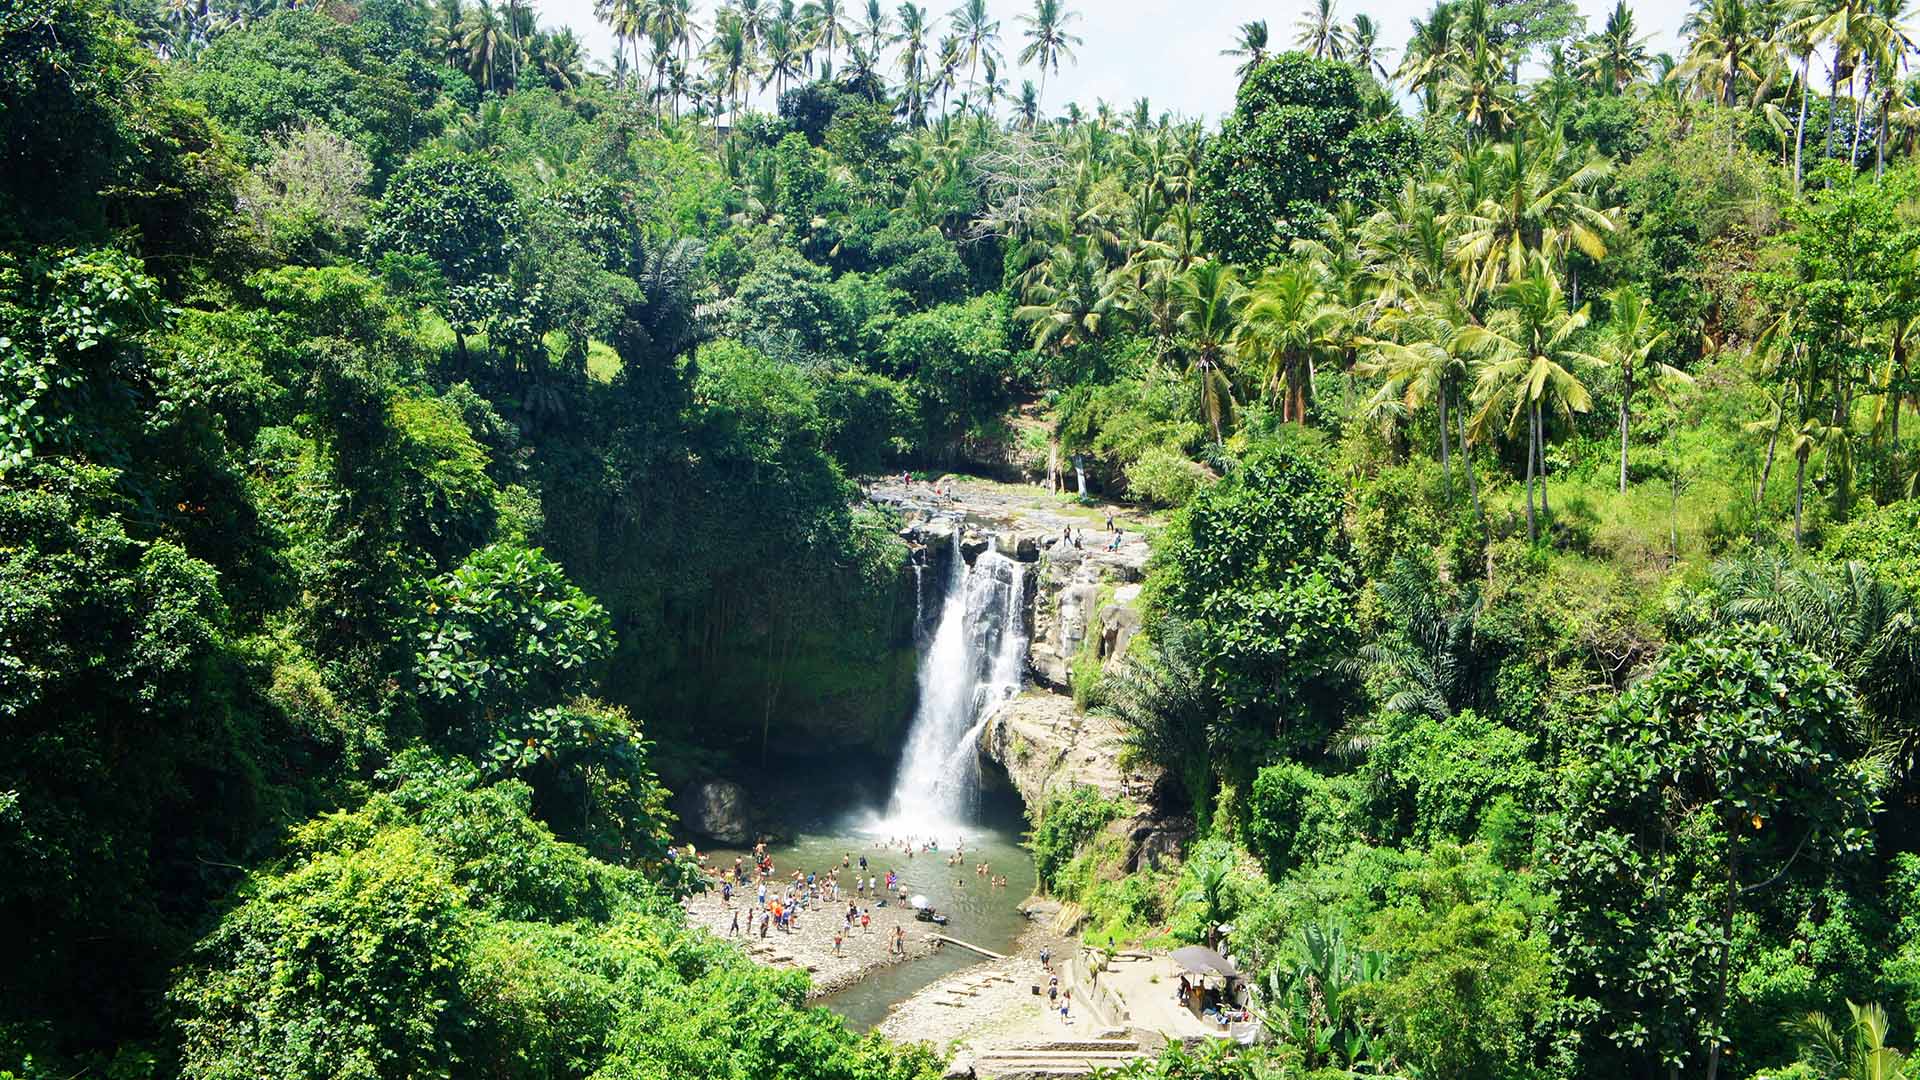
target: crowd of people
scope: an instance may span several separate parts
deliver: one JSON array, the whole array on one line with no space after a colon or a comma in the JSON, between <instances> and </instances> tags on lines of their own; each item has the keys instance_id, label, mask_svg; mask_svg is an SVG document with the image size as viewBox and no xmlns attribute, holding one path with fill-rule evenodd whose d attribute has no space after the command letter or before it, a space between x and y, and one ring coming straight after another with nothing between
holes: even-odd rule
<instances>
[{"instance_id":1,"label":"crowd of people","mask_svg":"<svg viewBox=\"0 0 1920 1080\"><path fill-rule=\"evenodd\" d=\"M700 868L704 894L719 893L724 907L731 912L727 935L767 938L772 931L791 934L804 918L836 918L840 921L833 937L833 953L840 956L849 937L873 934L873 908L909 904L910 888L897 868L887 867L883 874L866 854L845 853L839 863L824 870L778 869L765 842L756 844L750 853L734 856L730 865L718 866L691 845L674 856L692 861ZM940 840L930 837L889 837L882 850L897 851L906 859L941 855ZM973 863L975 878L984 879L991 888L1007 888L1007 877L993 874L988 861ZM905 927L896 925L889 934L889 955L904 955L907 950ZM949 868L967 863L963 836L944 857ZM964 887L967 879L955 877L955 887Z\"/></svg>"}]
</instances>

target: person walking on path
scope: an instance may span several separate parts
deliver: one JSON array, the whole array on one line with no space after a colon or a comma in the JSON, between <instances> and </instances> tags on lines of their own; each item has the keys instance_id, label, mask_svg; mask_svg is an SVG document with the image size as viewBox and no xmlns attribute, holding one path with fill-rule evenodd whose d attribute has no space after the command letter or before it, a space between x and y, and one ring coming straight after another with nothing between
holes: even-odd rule
<instances>
[{"instance_id":1,"label":"person walking on path","mask_svg":"<svg viewBox=\"0 0 1920 1080\"><path fill-rule=\"evenodd\" d=\"M729 936L737 936L740 931L740 915L737 909L733 913Z\"/></svg>"}]
</instances>

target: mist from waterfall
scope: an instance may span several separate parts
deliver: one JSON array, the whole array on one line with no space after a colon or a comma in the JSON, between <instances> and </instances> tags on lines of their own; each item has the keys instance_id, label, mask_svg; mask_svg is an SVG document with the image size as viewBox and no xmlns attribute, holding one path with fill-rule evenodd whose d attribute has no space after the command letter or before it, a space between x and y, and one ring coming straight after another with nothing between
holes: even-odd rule
<instances>
[{"instance_id":1,"label":"mist from waterfall","mask_svg":"<svg viewBox=\"0 0 1920 1080\"><path fill-rule=\"evenodd\" d=\"M1002 704L1020 693L1025 671L1029 633L1025 612L1026 565L988 549L978 554L971 568L962 556L956 534L938 617L920 660L918 702L887 814L887 829L912 835L931 836L946 826L968 823L977 808L980 782L977 742L980 732Z\"/></svg>"}]
</instances>

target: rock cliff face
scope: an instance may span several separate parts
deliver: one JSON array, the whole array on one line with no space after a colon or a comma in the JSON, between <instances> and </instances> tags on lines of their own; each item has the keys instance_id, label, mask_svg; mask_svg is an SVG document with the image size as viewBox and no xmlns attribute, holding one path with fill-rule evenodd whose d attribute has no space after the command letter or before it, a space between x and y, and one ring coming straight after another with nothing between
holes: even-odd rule
<instances>
[{"instance_id":1,"label":"rock cliff face","mask_svg":"<svg viewBox=\"0 0 1920 1080\"><path fill-rule=\"evenodd\" d=\"M1115 825L1127 831L1135 859L1151 862L1178 851L1185 838L1179 822L1163 822L1152 813L1157 772L1120 768L1121 732L1111 720L1081 712L1070 695L1075 681L1119 665L1140 626L1139 600L1149 548L1143 533L1124 524L1123 543L1112 546L1112 533L1099 530L1104 514L1069 507L1057 509L1030 494L1010 497L1002 490L942 480L935 499L932 486L890 490L881 496L905 513L903 533L919 566L922 610L938 610L938 592L956 555L972 563L990 543L1001 555L1033 566L1029 616L1028 689L989 718L979 737L980 756L995 767L983 771L990 782L1003 776L1030 809L1039 810L1055 792L1074 786L1091 786L1110 796L1125 797L1146 808L1141 816Z\"/></svg>"},{"instance_id":2,"label":"rock cliff face","mask_svg":"<svg viewBox=\"0 0 1920 1080\"><path fill-rule=\"evenodd\" d=\"M1042 553L1039 586L1037 591L1030 665L1034 677L1055 690L1070 691L1076 666L1089 664L1107 668L1119 662L1140 624L1138 604L1147 553L1144 542L1108 552L1101 544L1077 546L1056 541Z\"/></svg>"},{"instance_id":3,"label":"rock cliff face","mask_svg":"<svg viewBox=\"0 0 1920 1080\"><path fill-rule=\"evenodd\" d=\"M672 808L689 831L706 839L732 845L745 844L754 839L748 794L740 784L724 780L707 780L687 788L674 800Z\"/></svg>"}]
</instances>

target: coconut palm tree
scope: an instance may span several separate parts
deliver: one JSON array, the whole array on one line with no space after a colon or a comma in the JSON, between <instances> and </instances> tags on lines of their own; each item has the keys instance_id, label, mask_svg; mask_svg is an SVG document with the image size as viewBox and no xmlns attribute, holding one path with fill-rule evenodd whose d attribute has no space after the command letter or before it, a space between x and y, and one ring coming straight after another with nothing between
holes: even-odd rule
<instances>
[{"instance_id":1,"label":"coconut palm tree","mask_svg":"<svg viewBox=\"0 0 1920 1080\"><path fill-rule=\"evenodd\" d=\"M1698 0L1682 25L1682 33L1690 37L1688 55L1677 71L1711 87L1714 99L1731 108L1737 103L1738 88L1743 79L1756 85L1761 81L1756 66L1765 42L1758 32L1759 13L1754 11L1749 0Z\"/></svg>"},{"instance_id":2,"label":"coconut palm tree","mask_svg":"<svg viewBox=\"0 0 1920 1080\"><path fill-rule=\"evenodd\" d=\"M1102 337L1108 318L1117 308L1120 295L1096 240L1090 236L1074 235L1048 245L1042 258L1037 262L1024 290L1025 302L1014 311L1015 320L1031 323L1034 348L1059 354L1071 352Z\"/></svg>"},{"instance_id":3,"label":"coconut palm tree","mask_svg":"<svg viewBox=\"0 0 1920 1080\"><path fill-rule=\"evenodd\" d=\"M1263 362L1266 391L1280 401L1282 422L1304 423L1312 392L1312 382L1317 362L1334 353L1346 312L1327 298L1319 275L1306 265L1291 262L1267 271L1253 287L1242 316L1235 349L1242 359Z\"/></svg>"},{"instance_id":4,"label":"coconut palm tree","mask_svg":"<svg viewBox=\"0 0 1920 1080\"><path fill-rule=\"evenodd\" d=\"M1187 366L1196 383L1197 401L1217 444L1222 443L1224 425L1231 420L1233 406L1230 378L1237 318L1247 294L1230 265L1212 260L1196 264L1173 281L1179 307L1176 322L1188 361Z\"/></svg>"},{"instance_id":5,"label":"coconut palm tree","mask_svg":"<svg viewBox=\"0 0 1920 1080\"><path fill-rule=\"evenodd\" d=\"M544 38L540 51L540 70L552 89L563 93L576 90L586 82L585 59L579 42L571 29L564 27L555 33Z\"/></svg>"},{"instance_id":6,"label":"coconut palm tree","mask_svg":"<svg viewBox=\"0 0 1920 1080\"><path fill-rule=\"evenodd\" d=\"M804 77L805 55L797 29L785 19L775 19L767 25L763 40L763 60L761 84L762 92L770 86L775 88L776 99L785 92L788 83Z\"/></svg>"},{"instance_id":7,"label":"coconut palm tree","mask_svg":"<svg viewBox=\"0 0 1920 1080\"><path fill-rule=\"evenodd\" d=\"M1535 255L1547 257L1555 267L1564 265L1567 252L1576 249L1597 261L1607 255L1606 237L1617 229L1618 210L1596 206L1591 193L1608 174L1610 165L1594 151L1578 156L1556 129L1543 132L1520 129L1511 140L1462 154L1455 164L1457 175L1470 166L1477 173L1470 178L1481 194L1452 215L1459 234L1451 256L1469 290L1469 300L1523 274Z\"/></svg>"},{"instance_id":8,"label":"coconut palm tree","mask_svg":"<svg viewBox=\"0 0 1920 1080\"><path fill-rule=\"evenodd\" d=\"M1242 62L1235 70L1236 77L1243 82L1267 57L1270 39L1268 25L1265 20L1253 20L1240 25L1235 46L1221 51L1221 55L1240 58Z\"/></svg>"},{"instance_id":9,"label":"coconut palm tree","mask_svg":"<svg viewBox=\"0 0 1920 1080\"><path fill-rule=\"evenodd\" d=\"M900 28L893 41L902 47L895 62L901 73L901 112L914 127L925 127L929 72L927 35L929 29L926 9L909 2L900 4L897 14Z\"/></svg>"},{"instance_id":10,"label":"coconut palm tree","mask_svg":"<svg viewBox=\"0 0 1920 1080\"><path fill-rule=\"evenodd\" d=\"M464 58L462 42L466 20L463 0L436 0L432 7L428 29L430 45L448 67L460 67Z\"/></svg>"},{"instance_id":11,"label":"coconut palm tree","mask_svg":"<svg viewBox=\"0 0 1920 1080\"><path fill-rule=\"evenodd\" d=\"M483 1L468 10L461 40L465 56L466 70L490 92L496 92L498 85L498 62L510 48L505 22L494 8Z\"/></svg>"},{"instance_id":12,"label":"coconut palm tree","mask_svg":"<svg viewBox=\"0 0 1920 1080\"><path fill-rule=\"evenodd\" d=\"M1459 8L1450 0L1438 0L1425 19L1412 19L1412 32L1395 75L1396 79L1421 97L1424 109L1430 113L1437 108L1440 90L1450 82L1450 71L1456 62L1459 42L1456 33Z\"/></svg>"},{"instance_id":13,"label":"coconut palm tree","mask_svg":"<svg viewBox=\"0 0 1920 1080\"><path fill-rule=\"evenodd\" d=\"M832 70L835 53L851 38L852 33L846 13L847 0L809 0L802 9L802 18L808 37L824 50L826 70Z\"/></svg>"},{"instance_id":14,"label":"coconut palm tree","mask_svg":"<svg viewBox=\"0 0 1920 1080\"><path fill-rule=\"evenodd\" d=\"M1482 139L1504 135L1513 125L1518 109L1512 82L1508 74L1505 56L1482 35L1475 35L1461 59L1447 68L1442 92L1457 108L1471 131Z\"/></svg>"},{"instance_id":15,"label":"coconut palm tree","mask_svg":"<svg viewBox=\"0 0 1920 1080\"><path fill-rule=\"evenodd\" d=\"M878 64L887 46L893 42L891 19L884 9L881 0L867 0L863 15L854 30L854 39L862 44L871 59Z\"/></svg>"},{"instance_id":16,"label":"coconut palm tree","mask_svg":"<svg viewBox=\"0 0 1920 1080\"><path fill-rule=\"evenodd\" d=\"M1465 416L1455 404L1468 378L1471 363L1460 329L1468 323L1464 313L1441 305L1419 304L1391 309L1380 319L1378 338L1365 340L1366 358L1356 369L1363 375L1384 379L1369 404L1371 411L1381 411L1381 406L1394 403L1413 415L1431 406L1436 409L1443 486L1451 492L1452 427L1459 424L1462 451L1476 510L1478 506L1478 493L1470 459L1465 459Z\"/></svg>"},{"instance_id":17,"label":"coconut palm tree","mask_svg":"<svg viewBox=\"0 0 1920 1080\"><path fill-rule=\"evenodd\" d=\"M979 88L978 73L983 60L989 65L990 72L999 59L1000 22L990 16L987 0L966 0L948 14L949 23L961 42L963 55L969 67L968 94L971 98Z\"/></svg>"},{"instance_id":18,"label":"coconut palm tree","mask_svg":"<svg viewBox=\"0 0 1920 1080\"><path fill-rule=\"evenodd\" d=\"M1651 307L1637 286L1624 283L1608 292L1606 297L1611 315L1606 329L1605 356L1620 372L1622 385L1619 409L1619 431L1620 445L1618 489L1622 495L1627 491L1632 400L1638 375L1646 374L1651 380L1667 383L1692 383L1692 377L1672 366L1651 359L1653 352L1667 335L1655 330Z\"/></svg>"},{"instance_id":19,"label":"coconut palm tree","mask_svg":"<svg viewBox=\"0 0 1920 1080\"><path fill-rule=\"evenodd\" d=\"M1883 175L1891 113L1901 87L1900 72L1908 68L1910 59L1916 49L1916 32L1906 0L1877 0L1868 35L1871 63L1877 82L1876 107L1880 116L1876 128L1876 177Z\"/></svg>"},{"instance_id":20,"label":"coconut palm tree","mask_svg":"<svg viewBox=\"0 0 1920 1080\"><path fill-rule=\"evenodd\" d=\"M1027 41L1019 56L1021 65L1036 64L1040 72L1040 82L1036 100L1044 95L1045 83L1049 68L1057 75L1062 59L1072 63L1075 58L1074 49L1082 44L1082 39L1066 28L1079 19L1079 14L1066 7L1063 0L1035 0L1032 13L1018 17L1024 28L1022 35Z\"/></svg>"},{"instance_id":21,"label":"coconut palm tree","mask_svg":"<svg viewBox=\"0 0 1920 1080\"><path fill-rule=\"evenodd\" d=\"M1345 31L1336 19L1334 0L1315 0L1314 7L1296 22L1295 45L1316 59L1329 60L1343 60L1345 51Z\"/></svg>"},{"instance_id":22,"label":"coconut palm tree","mask_svg":"<svg viewBox=\"0 0 1920 1080\"><path fill-rule=\"evenodd\" d=\"M724 9L716 15L715 23L703 55L719 96L724 99L730 123L736 124L739 105L755 74L754 53L746 32L745 24L738 12Z\"/></svg>"},{"instance_id":23,"label":"coconut palm tree","mask_svg":"<svg viewBox=\"0 0 1920 1080\"><path fill-rule=\"evenodd\" d=\"M949 34L942 37L935 55L936 59L932 67L934 78L933 84L939 91L941 98L941 110L943 121L948 117L948 99L951 92L959 83L959 71L964 63L964 45L958 36Z\"/></svg>"},{"instance_id":24,"label":"coconut palm tree","mask_svg":"<svg viewBox=\"0 0 1920 1080\"><path fill-rule=\"evenodd\" d=\"M1024 80L1022 84L1020 98L1016 111L1021 127L1026 130L1031 130L1038 124L1040 117L1039 95L1032 80Z\"/></svg>"},{"instance_id":25,"label":"coconut palm tree","mask_svg":"<svg viewBox=\"0 0 1920 1080\"><path fill-rule=\"evenodd\" d=\"M1606 94L1618 94L1646 73L1649 58L1646 46L1646 37L1638 34L1632 11L1624 0L1616 0L1616 5L1607 18L1603 29L1586 44L1587 56L1582 67L1590 83L1601 88Z\"/></svg>"},{"instance_id":26,"label":"coconut palm tree","mask_svg":"<svg viewBox=\"0 0 1920 1080\"><path fill-rule=\"evenodd\" d=\"M1833 119L1838 116L1838 96L1843 82L1850 86L1857 71L1869 9L1866 0L1815 0L1811 10L1790 25L1790 33L1802 37L1814 48L1824 43L1832 47L1828 122L1825 156L1833 156L1835 127Z\"/></svg>"},{"instance_id":27,"label":"coconut palm tree","mask_svg":"<svg viewBox=\"0 0 1920 1080\"><path fill-rule=\"evenodd\" d=\"M1473 395L1479 406L1472 428L1485 433L1500 424L1509 437L1525 425L1528 439L1526 481L1527 516L1530 540L1538 540L1538 525L1535 508L1536 479L1539 487L1539 517L1548 513L1544 456L1547 414L1569 415L1591 411L1592 398L1575 371L1600 364L1598 360L1573 348L1575 338L1590 320L1586 308L1570 311L1558 279L1544 256L1537 256L1526 274L1500 289L1499 306L1487 325L1464 328L1462 346L1481 360Z\"/></svg>"},{"instance_id":28,"label":"coconut palm tree","mask_svg":"<svg viewBox=\"0 0 1920 1080\"><path fill-rule=\"evenodd\" d=\"M1379 80L1383 86L1392 86L1392 77L1385 64L1392 50L1378 42L1379 29L1371 17L1365 14L1358 14L1354 18L1346 36L1349 48L1349 60L1356 67L1371 74Z\"/></svg>"}]
</instances>

